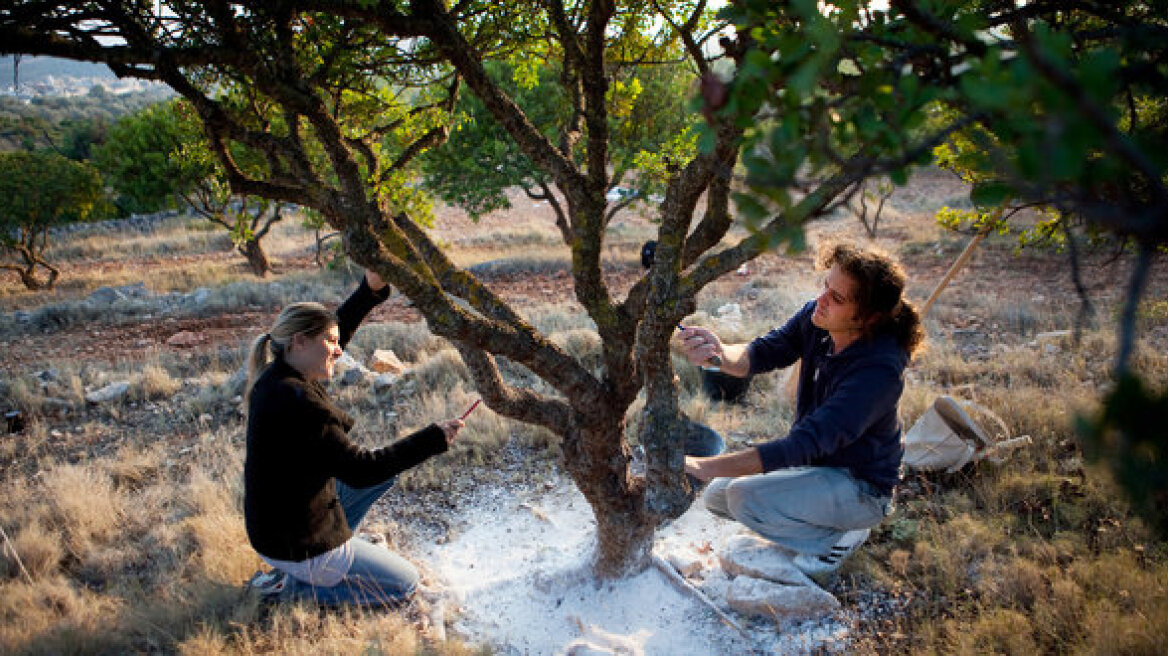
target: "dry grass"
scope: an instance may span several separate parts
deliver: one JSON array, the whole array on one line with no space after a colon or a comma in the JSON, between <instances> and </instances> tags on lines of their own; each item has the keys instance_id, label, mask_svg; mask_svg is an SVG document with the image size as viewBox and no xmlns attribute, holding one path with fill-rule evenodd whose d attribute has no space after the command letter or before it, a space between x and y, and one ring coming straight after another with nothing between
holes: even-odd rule
<instances>
[{"instance_id":1,"label":"dry grass","mask_svg":"<svg viewBox=\"0 0 1168 656\"><path fill-rule=\"evenodd\" d=\"M395 612L324 612L298 604L264 611L238 585L260 564L244 536L241 505L243 419L227 383L243 359L233 345L188 358L136 352L110 368L55 361L51 381L16 375L0 384L0 401L27 414L25 432L0 441L0 522L12 541L0 551L0 653L308 653L479 654L458 641L436 645L421 633L416 608ZM945 294L927 321L932 342L909 371L900 414L910 425L940 393L977 400L1001 417L1011 435L1029 434L1035 443L999 464L980 462L951 475L910 473L896 511L845 566L832 588L846 603L871 601L884 610L860 618L850 652L922 654L1043 653L1168 654L1168 549L1132 514L1108 472L1083 461L1072 426L1078 414L1095 410L1116 350L1109 305L1077 344L1068 338L1035 342L1035 333L1071 327L1077 307L1021 287L994 294ZM338 402L358 418L353 438L371 447L439 419L460 416L478 396L456 351L420 324L391 322L365 326L349 349L362 360L377 348L392 348L414 371L389 389L375 394L365 386L333 389ZM142 274L116 272L124 262L173 254L213 254L222 238L196 225L178 225L113 243L91 235L57 245L61 258L79 266L98 256L114 263L46 298L0 287L5 308L33 308L32 330L99 320L138 321L158 309L127 303L96 312L78 301L96 286L137 282ZM557 465L558 438L541 429L512 422L480 406L451 453L406 473L398 487L414 500L401 521L433 511L415 504L441 499L455 490L498 482L506 463L518 460L533 480ZM729 276L705 290L689 323L714 327L728 340L744 340L775 327L810 298L822 283L806 254L788 260L767 255L772 275ZM231 256L150 271L152 291L210 289L201 313L272 307L308 297L336 303L350 284L352 272L298 271L258 282ZM675 357L683 411L723 433L732 449L783 434L793 419L779 372L755 378L742 404L714 403L702 396L700 372ZM508 274L555 272L568 265L553 228L520 223L480 233L452 230L444 237L462 263L486 263ZM943 198L907 192L891 200L884 249L942 265L963 248L966 238L943 234L918 217L940 205L964 201L959 191ZM530 322L591 369L599 367L599 344L593 323L575 305L525 307ZM631 267L652 227L633 220L613 222L605 259ZM1133 363L1153 384L1168 382L1168 344L1145 341ZM269 243L275 257L305 255L308 236L289 218ZM83 392L114 380L131 380L131 394L119 405L91 407ZM1167 334L1168 306L1154 298L1140 310L1148 334ZM814 239L854 235L854 219L839 218L812 229ZM500 368L513 383L551 391L521 366L500 358ZM740 324L719 319L718 310L731 301L743 308ZM630 410L629 434L634 432L639 403ZM917 281L914 296L928 294L927 281Z\"/></svg>"}]
</instances>

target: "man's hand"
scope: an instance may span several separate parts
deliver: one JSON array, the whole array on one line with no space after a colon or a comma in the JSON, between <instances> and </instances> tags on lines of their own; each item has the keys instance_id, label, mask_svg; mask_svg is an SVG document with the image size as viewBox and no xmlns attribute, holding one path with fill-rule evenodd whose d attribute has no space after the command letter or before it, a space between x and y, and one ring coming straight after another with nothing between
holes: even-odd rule
<instances>
[{"instance_id":1,"label":"man's hand","mask_svg":"<svg viewBox=\"0 0 1168 656\"><path fill-rule=\"evenodd\" d=\"M723 344L717 335L706 328L687 326L680 334L682 351L688 360L696 366L709 366L716 361L720 367L723 356Z\"/></svg>"},{"instance_id":2,"label":"man's hand","mask_svg":"<svg viewBox=\"0 0 1168 656\"><path fill-rule=\"evenodd\" d=\"M686 326L675 334L680 341L680 348L686 359L697 367L716 367L723 373L738 377L746 377L750 372L750 362L746 344L724 344L716 334L705 328L693 326Z\"/></svg>"},{"instance_id":3,"label":"man's hand","mask_svg":"<svg viewBox=\"0 0 1168 656\"><path fill-rule=\"evenodd\" d=\"M443 431L448 446L452 445L456 439L460 431L464 426L464 422L458 419L451 419L436 424Z\"/></svg>"},{"instance_id":4,"label":"man's hand","mask_svg":"<svg viewBox=\"0 0 1168 656\"><path fill-rule=\"evenodd\" d=\"M757 448L752 447L742 451L706 457L685 456L684 469L686 473L702 481L707 481L721 477L727 477L731 478L763 473L762 464Z\"/></svg>"},{"instance_id":5,"label":"man's hand","mask_svg":"<svg viewBox=\"0 0 1168 656\"><path fill-rule=\"evenodd\" d=\"M685 456L684 463L684 469L686 473L701 481L706 482L716 477L707 467L703 467L704 462L708 459L691 456Z\"/></svg>"}]
</instances>

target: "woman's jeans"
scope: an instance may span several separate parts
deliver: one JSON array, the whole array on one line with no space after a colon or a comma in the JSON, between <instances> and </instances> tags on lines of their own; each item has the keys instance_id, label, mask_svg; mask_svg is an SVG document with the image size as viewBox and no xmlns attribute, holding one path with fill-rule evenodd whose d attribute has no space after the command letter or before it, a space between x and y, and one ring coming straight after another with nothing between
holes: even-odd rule
<instances>
[{"instance_id":1,"label":"woman's jeans","mask_svg":"<svg viewBox=\"0 0 1168 656\"><path fill-rule=\"evenodd\" d=\"M769 473L732 478L717 478L711 481L703 496L704 503L711 512L740 522L764 537L793 552L814 555L826 553L850 530L868 528L879 524L892 510L892 497L876 492L867 482L853 477L847 469L826 467L798 467L776 470Z\"/></svg>"},{"instance_id":2,"label":"woman's jeans","mask_svg":"<svg viewBox=\"0 0 1168 656\"><path fill-rule=\"evenodd\" d=\"M292 599L308 599L324 605L354 604L364 606L378 606L391 605L411 595L418 583L418 572L407 560L383 547L354 536L349 541L354 557L351 567L339 583L330 587L314 586L290 577L284 595ZM337 480L336 485L338 496L345 513L350 530L355 530L374 503L394 484L396 477L392 477L383 483L367 488L352 488Z\"/></svg>"}]
</instances>

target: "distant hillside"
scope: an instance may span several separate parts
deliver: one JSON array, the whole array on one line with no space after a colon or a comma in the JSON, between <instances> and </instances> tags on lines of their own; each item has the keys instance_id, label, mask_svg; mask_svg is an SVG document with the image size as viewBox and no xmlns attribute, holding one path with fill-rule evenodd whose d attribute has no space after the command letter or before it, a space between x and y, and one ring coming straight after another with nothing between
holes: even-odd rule
<instances>
[{"instance_id":1,"label":"distant hillside","mask_svg":"<svg viewBox=\"0 0 1168 656\"><path fill-rule=\"evenodd\" d=\"M19 70L19 79L22 84L43 81L48 77L66 77L108 79L117 78L105 64L96 64L49 57L35 57L25 56L20 59ZM0 56L0 87L6 87L13 84L13 55Z\"/></svg>"}]
</instances>

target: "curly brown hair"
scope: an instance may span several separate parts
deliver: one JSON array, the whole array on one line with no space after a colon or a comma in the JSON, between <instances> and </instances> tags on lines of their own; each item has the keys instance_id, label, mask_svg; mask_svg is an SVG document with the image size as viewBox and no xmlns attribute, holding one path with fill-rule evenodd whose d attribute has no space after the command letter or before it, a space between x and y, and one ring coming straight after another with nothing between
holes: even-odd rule
<instances>
[{"instance_id":1,"label":"curly brown hair","mask_svg":"<svg viewBox=\"0 0 1168 656\"><path fill-rule=\"evenodd\" d=\"M903 295L907 277L902 267L888 255L874 250L862 249L850 244L830 244L819 249L818 266L824 270L836 266L856 283L855 300L858 307L858 318L862 321L864 337L869 338L879 333L887 331L894 333L898 343L911 357L923 346L925 335L920 316L914 305Z\"/></svg>"}]
</instances>

